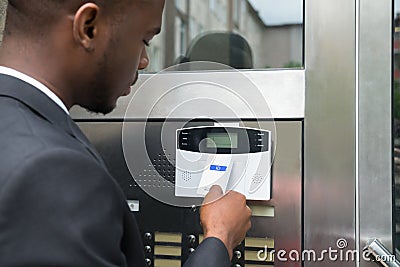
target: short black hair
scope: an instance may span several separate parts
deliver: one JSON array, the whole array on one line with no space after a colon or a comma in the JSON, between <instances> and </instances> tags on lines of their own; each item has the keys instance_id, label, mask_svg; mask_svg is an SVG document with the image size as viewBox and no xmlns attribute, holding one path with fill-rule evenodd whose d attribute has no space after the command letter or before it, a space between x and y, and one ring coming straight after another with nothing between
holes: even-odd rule
<instances>
[{"instance_id":1,"label":"short black hair","mask_svg":"<svg viewBox=\"0 0 400 267\"><path fill-rule=\"evenodd\" d=\"M91 2L107 9L119 7L118 10L122 10L119 5L129 0L94 0L90 1L86 0L8 0L8 4L7 11L4 36L21 33L25 35L33 34L40 37L45 34L51 25L55 23L59 17L68 12L74 12L82 5L87 2L87 3Z\"/></svg>"}]
</instances>

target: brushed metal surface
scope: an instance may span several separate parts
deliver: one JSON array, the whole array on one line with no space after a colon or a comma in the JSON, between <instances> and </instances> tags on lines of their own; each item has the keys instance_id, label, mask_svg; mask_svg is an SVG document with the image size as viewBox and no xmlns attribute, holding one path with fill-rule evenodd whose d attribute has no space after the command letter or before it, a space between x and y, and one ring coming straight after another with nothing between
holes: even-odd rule
<instances>
[{"instance_id":1,"label":"brushed metal surface","mask_svg":"<svg viewBox=\"0 0 400 267\"><path fill-rule=\"evenodd\" d=\"M392 1L387 0L371 1L360 1L359 63L359 173L360 209L359 213L360 219L360 248L363 248L368 240L374 238L381 240L386 248L393 253L392 214L392 124L392 86L391 82L392 70ZM361 262L360 266L375 266L374 263Z\"/></svg>"},{"instance_id":2,"label":"brushed metal surface","mask_svg":"<svg viewBox=\"0 0 400 267\"><path fill-rule=\"evenodd\" d=\"M89 113L78 107L74 107L71 111L71 115L76 119L106 118L117 119L125 118L130 119L156 119L160 118L181 119L201 117L233 119L247 119L256 118L260 119L299 118L304 118L305 88L305 70L270 70L268 71L248 71L240 72L236 71L198 72L169 72L156 75L146 74L141 75L137 84L133 87L130 95L119 99L115 110L104 117L99 115ZM214 84L219 86L209 86Z\"/></svg>"},{"instance_id":3,"label":"brushed metal surface","mask_svg":"<svg viewBox=\"0 0 400 267\"><path fill-rule=\"evenodd\" d=\"M263 217L253 217L252 222L252 228L248 236L273 238L275 251L283 250L287 253L285 257L288 261L279 261L275 254L275 259L274 266L301 266L301 261L293 261L289 259L288 255L292 250L301 253L302 249L302 181L302 122L275 122L276 126L276 134L273 138L276 148L272 174L272 199L264 204L275 208L273 218ZM265 122L261 122L260 125L263 129L271 129L270 123ZM255 127L255 123L245 123L250 127ZM254 202L262 206L263 202Z\"/></svg>"},{"instance_id":4,"label":"brushed metal surface","mask_svg":"<svg viewBox=\"0 0 400 267\"><path fill-rule=\"evenodd\" d=\"M135 170L129 172L122 150L122 122L92 121L90 122L78 122L81 128L103 157L107 166L122 188L129 199L137 199L140 203L140 211L135 213L141 232L156 232L157 239L157 232L176 233L171 236L197 235L201 233L198 222L198 214L185 208L179 208L163 204L144 193L134 182L133 176L146 175L148 180L154 179L157 185L160 180L167 179L158 173L155 177L151 171L153 164L165 164L160 161L160 154L167 154L172 165L175 157L175 131L172 127L182 125L179 121L172 122L171 127L166 127L170 130L166 135L168 147L161 147L159 141L154 140L149 143L149 155L137 153L132 160L136 161ZM249 204L274 207L274 217L252 217L252 228L248 233L248 237L274 240L272 249L279 250L283 249L288 252L294 250L301 252L302 242L302 158L302 121L279 121L274 123L270 121L253 122L244 120L244 125L248 127L260 127L264 129L273 130L273 136L275 151L275 156L272 173L272 199L268 201L253 201ZM132 133L129 138L137 139L141 137L141 131L145 122L127 122L131 125ZM274 266L301 266L301 261L275 261ZM148 129L154 133L157 128L163 127L163 122L148 122ZM168 189L160 187L160 192Z\"/></svg>"},{"instance_id":5,"label":"brushed metal surface","mask_svg":"<svg viewBox=\"0 0 400 267\"><path fill-rule=\"evenodd\" d=\"M313 250L319 253L330 248L337 249L337 241L345 238L347 245L346 250L351 250L355 248L355 195L356 191L355 184L356 158L355 151L356 129L356 105L355 92L356 76L355 72L356 44L356 2L345 0L322 1L318 0L306 0L305 5L305 57L306 79L304 166L304 249ZM344 261L332 260L327 256L319 261L306 261L303 266L356 266L354 261Z\"/></svg>"}]
</instances>

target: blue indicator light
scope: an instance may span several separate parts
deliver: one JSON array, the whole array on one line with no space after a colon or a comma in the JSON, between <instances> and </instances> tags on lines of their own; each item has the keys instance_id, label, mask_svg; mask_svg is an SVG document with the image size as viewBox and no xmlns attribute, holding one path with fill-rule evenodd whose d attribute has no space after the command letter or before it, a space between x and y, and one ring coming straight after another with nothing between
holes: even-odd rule
<instances>
[{"instance_id":1,"label":"blue indicator light","mask_svg":"<svg viewBox=\"0 0 400 267\"><path fill-rule=\"evenodd\" d=\"M225 171L227 170L227 166L211 165L210 168L210 170L217 171Z\"/></svg>"}]
</instances>

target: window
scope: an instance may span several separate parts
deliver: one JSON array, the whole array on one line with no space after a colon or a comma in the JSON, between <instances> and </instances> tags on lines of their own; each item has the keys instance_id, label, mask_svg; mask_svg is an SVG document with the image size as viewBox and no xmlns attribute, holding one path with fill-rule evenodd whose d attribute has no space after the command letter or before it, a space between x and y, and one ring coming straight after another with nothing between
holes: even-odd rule
<instances>
[{"instance_id":1,"label":"window","mask_svg":"<svg viewBox=\"0 0 400 267\"><path fill-rule=\"evenodd\" d=\"M303 0L218 0L201 1L175 0L175 5L166 5L165 15L164 19L174 23L164 23L162 35L157 37L154 43L159 44L160 67L159 71L177 63L197 60L214 61L225 64L231 62L233 59L221 62L210 57L210 49L209 45L213 45L214 50L229 51L238 51L244 48L248 49L239 54L248 56L253 64L243 66L243 68L259 69L272 68L290 68L302 66L303 50ZM208 46L196 46L196 42L200 42L203 36L207 36ZM193 47L204 50L196 54L200 57L193 57L189 54ZM208 38L212 34L216 38L222 38L221 33L225 34L225 41ZM231 42L231 38L243 39L237 43ZM231 56L235 58L235 53L231 52ZM218 47L224 43L225 47ZM204 54L203 59L200 54Z\"/></svg>"},{"instance_id":2,"label":"window","mask_svg":"<svg viewBox=\"0 0 400 267\"><path fill-rule=\"evenodd\" d=\"M187 26L186 22L182 19L180 18L176 18L176 39L175 54L179 56L180 55L182 55L186 53L186 48L187 30Z\"/></svg>"},{"instance_id":3,"label":"window","mask_svg":"<svg viewBox=\"0 0 400 267\"><path fill-rule=\"evenodd\" d=\"M216 5L217 7L216 2L218 0L209 0L209 7L211 11L217 11Z\"/></svg>"},{"instance_id":4,"label":"window","mask_svg":"<svg viewBox=\"0 0 400 267\"><path fill-rule=\"evenodd\" d=\"M238 26L239 24L240 17L241 11L241 0L233 0L233 23Z\"/></svg>"},{"instance_id":5,"label":"window","mask_svg":"<svg viewBox=\"0 0 400 267\"><path fill-rule=\"evenodd\" d=\"M175 0L175 5L177 9L183 13L186 13L187 7L187 0Z\"/></svg>"}]
</instances>

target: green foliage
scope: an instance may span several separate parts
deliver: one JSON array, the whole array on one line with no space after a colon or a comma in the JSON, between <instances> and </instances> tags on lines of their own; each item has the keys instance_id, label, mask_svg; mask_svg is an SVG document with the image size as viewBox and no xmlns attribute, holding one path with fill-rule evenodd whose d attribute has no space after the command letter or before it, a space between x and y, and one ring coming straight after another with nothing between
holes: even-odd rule
<instances>
[{"instance_id":1,"label":"green foliage","mask_svg":"<svg viewBox=\"0 0 400 267\"><path fill-rule=\"evenodd\" d=\"M298 68L302 67L302 64L299 62L291 61L287 63L282 67L287 68Z\"/></svg>"},{"instance_id":2,"label":"green foliage","mask_svg":"<svg viewBox=\"0 0 400 267\"><path fill-rule=\"evenodd\" d=\"M398 81L394 81L393 90L394 90L393 95L393 102L394 112L394 116L396 119L400 119L400 82Z\"/></svg>"}]
</instances>

